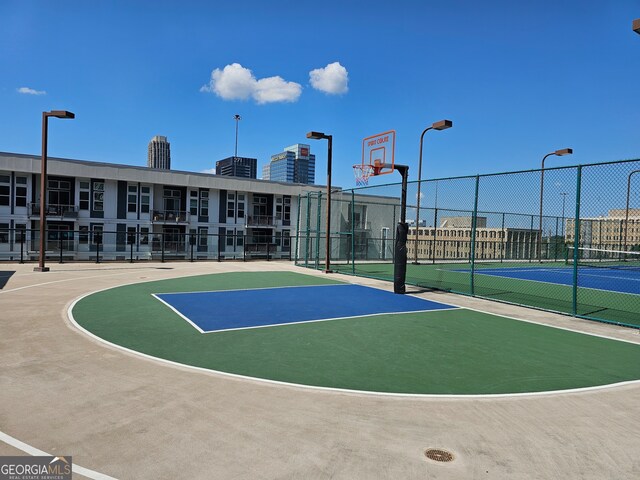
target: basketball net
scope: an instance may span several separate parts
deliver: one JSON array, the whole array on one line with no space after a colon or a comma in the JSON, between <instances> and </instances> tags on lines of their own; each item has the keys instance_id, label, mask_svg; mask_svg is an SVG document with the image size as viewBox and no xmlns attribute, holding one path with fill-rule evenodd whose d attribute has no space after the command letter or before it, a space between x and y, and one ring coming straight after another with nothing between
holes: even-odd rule
<instances>
[{"instance_id":1,"label":"basketball net","mask_svg":"<svg viewBox=\"0 0 640 480\"><path fill-rule=\"evenodd\" d=\"M374 167L369 164L354 164L353 167L356 185L357 186L368 186L369 177L374 174Z\"/></svg>"}]
</instances>

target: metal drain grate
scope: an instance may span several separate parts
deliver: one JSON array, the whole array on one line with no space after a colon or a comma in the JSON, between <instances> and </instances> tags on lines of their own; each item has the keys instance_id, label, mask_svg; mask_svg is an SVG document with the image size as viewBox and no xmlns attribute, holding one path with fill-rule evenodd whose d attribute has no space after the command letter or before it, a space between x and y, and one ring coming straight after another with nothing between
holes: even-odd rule
<instances>
[{"instance_id":1,"label":"metal drain grate","mask_svg":"<svg viewBox=\"0 0 640 480\"><path fill-rule=\"evenodd\" d=\"M425 451L425 456L430 459L439 462L449 462L454 459L453 454L447 451L440 449L430 448Z\"/></svg>"}]
</instances>

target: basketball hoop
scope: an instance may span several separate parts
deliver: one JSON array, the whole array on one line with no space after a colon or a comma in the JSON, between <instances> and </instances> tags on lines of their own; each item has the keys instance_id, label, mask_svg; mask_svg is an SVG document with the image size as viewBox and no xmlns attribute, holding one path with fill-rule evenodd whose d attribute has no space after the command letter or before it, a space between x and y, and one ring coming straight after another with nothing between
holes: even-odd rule
<instances>
[{"instance_id":1,"label":"basketball hoop","mask_svg":"<svg viewBox=\"0 0 640 480\"><path fill-rule=\"evenodd\" d=\"M354 164L353 167L356 185L357 186L367 186L368 184L369 177L374 174L374 169L373 165L368 164L362 165L364 164Z\"/></svg>"}]
</instances>

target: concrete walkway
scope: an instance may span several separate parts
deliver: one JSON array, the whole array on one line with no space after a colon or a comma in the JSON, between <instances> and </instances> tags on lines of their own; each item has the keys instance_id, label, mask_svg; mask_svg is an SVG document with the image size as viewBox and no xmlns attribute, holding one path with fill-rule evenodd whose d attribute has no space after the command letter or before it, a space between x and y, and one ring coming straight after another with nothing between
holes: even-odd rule
<instances>
[{"instance_id":1,"label":"concrete walkway","mask_svg":"<svg viewBox=\"0 0 640 480\"><path fill-rule=\"evenodd\" d=\"M640 479L640 384L588 392L494 399L400 398L318 391L274 385L162 364L97 343L73 327L66 316L69 305L83 294L117 285L208 273L279 270L320 275L324 274L277 262L222 263L108 264L52 264L50 273L34 273L31 265L0 264L0 379L0 431L49 454L72 455L74 463L91 470L89 478L101 478L96 472L120 479L390 479L558 479ZM426 298L640 343L638 331L443 293L423 293ZM427 460L423 452L431 446L453 452L455 460L445 464ZM388 283L336 275L337 279L391 289ZM22 450L0 440L0 455L18 455Z\"/></svg>"}]
</instances>

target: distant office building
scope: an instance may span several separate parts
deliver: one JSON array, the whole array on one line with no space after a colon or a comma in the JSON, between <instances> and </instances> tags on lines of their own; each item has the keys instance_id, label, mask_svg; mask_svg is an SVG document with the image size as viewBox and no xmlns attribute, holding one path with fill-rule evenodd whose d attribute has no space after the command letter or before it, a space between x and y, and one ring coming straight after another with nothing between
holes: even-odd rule
<instances>
[{"instance_id":1,"label":"distant office building","mask_svg":"<svg viewBox=\"0 0 640 480\"><path fill-rule=\"evenodd\" d=\"M270 164L263 166L263 179L267 180L292 183L315 184L315 155L310 153L310 146L306 144L295 144L295 145L285 148L283 152L272 156Z\"/></svg>"},{"instance_id":2,"label":"distant office building","mask_svg":"<svg viewBox=\"0 0 640 480\"><path fill-rule=\"evenodd\" d=\"M257 159L244 157L234 157L232 156L216 162L216 175L230 176L257 179Z\"/></svg>"},{"instance_id":3,"label":"distant office building","mask_svg":"<svg viewBox=\"0 0 640 480\"><path fill-rule=\"evenodd\" d=\"M170 169L170 144L167 140L167 136L154 136L149 143L148 148L148 162L147 166L150 168L168 170Z\"/></svg>"}]
</instances>

